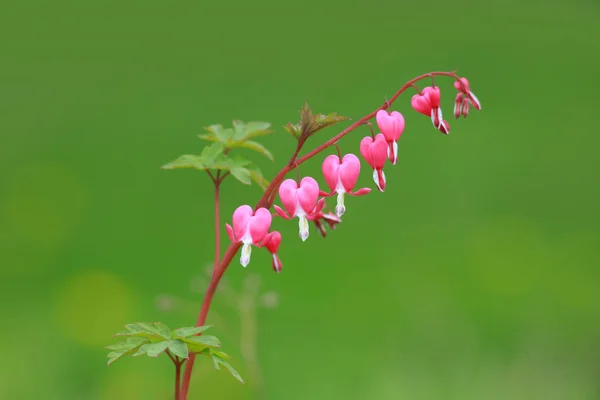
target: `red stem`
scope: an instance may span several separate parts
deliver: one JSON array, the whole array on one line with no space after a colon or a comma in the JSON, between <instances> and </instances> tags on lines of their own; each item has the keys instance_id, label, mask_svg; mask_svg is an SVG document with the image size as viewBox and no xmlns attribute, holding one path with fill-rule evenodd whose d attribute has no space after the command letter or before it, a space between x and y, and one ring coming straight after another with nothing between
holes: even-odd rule
<instances>
[{"instance_id":1,"label":"red stem","mask_svg":"<svg viewBox=\"0 0 600 400\"><path fill-rule=\"evenodd\" d=\"M175 400L180 400L180 390L181 384L180 386L181 378L180 380L181 374L181 367L182 363L180 362L176 362L175 365L176 370L175 381Z\"/></svg>"},{"instance_id":2,"label":"red stem","mask_svg":"<svg viewBox=\"0 0 600 400\"><path fill-rule=\"evenodd\" d=\"M458 76L453 72L432 72L418 76L405 83L392 97L371 113L361 118L338 134L302 157L297 158L304 141L299 143L295 152L287 165L282 168L272 180L255 207L256 210L261 207L270 208L275 198L273 194L289 172L303 163L337 142L349 133L364 124L375 116L378 111L390 107L401 94L420 80L430 77L439 76L447 76L459 80ZM236 242L231 242L219 262L220 246L219 200L218 193L220 180L215 183L215 243L216 250L215 265L211 281L206 292L196 326L201 326L205 323L212 300L221 278L242 244ZM196 354L191 354L186 364L182 385L181 400L187 400L191 374Z\"/></svg>"}]
</instances>

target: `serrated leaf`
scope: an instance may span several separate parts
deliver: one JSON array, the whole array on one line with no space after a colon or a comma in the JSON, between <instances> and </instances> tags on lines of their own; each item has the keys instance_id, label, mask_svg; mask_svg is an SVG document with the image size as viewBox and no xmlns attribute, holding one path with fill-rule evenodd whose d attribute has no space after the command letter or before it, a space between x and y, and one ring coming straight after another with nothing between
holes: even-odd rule
<instances>
[{"instance_id":1,"label":"serrated leaf","mask_svg":"<svg viewBox=\"0 0 600 400\"><path fill-rule=\"evenodd\" d=\"M226 143L229 139L233 137L235 133L234 129L230 128L225 128L220 124L215 124L204 128L206 130L215 137L216 140L222 143Z\"/></svg>"},{"instance_id":2,"label":"serrated leaf","mask_svg":"<svg viewBox=\"0 0 600 400\"><path fill-rule=\"evenodd\" d=\"M301 135L301 128L300 124L295 124L289 123L284 126L284 129L289 133L296 138L299 138Z\"/></svg>"},{"instance_id":3,"label":"serrated leaf","mask_svg":"<svg viewBox=\"0 0 600 400\"><path fill-rule=\"evenodd\" d=\"M128 351L136 347L148 342L148 338L136 337L131 337L126 340L106 347L106 349L110 350L119 351Z\"/></svg>"},{"instance_id":4,"label":"serrated leaf","mask_svg":"<svg viewBox=\"0 0 600 400\"><path fill-rule=\"evenodd\" d=\"M269 129L271 125L269 122L253 121L246 123L239 121L233 121L233 124L235 132L234 136L231 138L235 141L243 141L251 139L257 137L266 135L272 133L273 131Z\"/></svg>"},{"instance_id":5,"label":"serrated leaf","mask_svg":"<svg viewBox=\"0 0 600 400\"><path fill-rule=\"evenodd\" d=\"M336 112L325 115L326 114L319 114L315 115L315 119L318 126L318 130L328 127L342 121L348 120L351 118L344 116L338 116Z\"/></svg>"},{"instance_id":6,"label":"serrated leaf","mask_svg":"<svg viewBox=\"0 0 600 400\"><path fill-rule=\"evenodd\" d=\"M129 337L126 341L115 344L107 347L107 349L114 351L109 352L107 356L109 359L107 365L109 366L120 358L125 355L130 354L138 350L143 344L148 343L148 338L133 337Z\"/></svg>"},{"instance_id":7,"label":"serrated leaf","mask_svg":"<svg viewBox=\"0 0 600 400\"><path fill-rule=\"evenodd\" d=\"M250 166L252 167L248 167L248 169L250 173L250 178L256 183L260 186L263 191L266 190L269 184L269 181L263 177L261 170L258 167L254 166Z\"/></svg>"},{"instance_id":8,"label":"serrated leaf","mask_svg":"<svg viewBox=\"0 0 600 400\"><path fill-rule=\"evenodd\" d=\"M188 346L189 350L195 353L199 353L204 351L208 348L217 348L221 346L220 340L214 336L206 335L200 336L193 336L183 339L182 339Z\"/></svg>"},{"instance_id":9,"label":"serrated leaf","mask_svg":"<svg viewBox=\"0 0 600 400\"><path fill-rule=\"evenodd\" d=\"M171 353L176 356L180 358L187 359L189 354L188 348L187 344L182 341L183 340L176 339L168 342L168 348Z\"/></svg>"},{"instance_id":10,"label":"serrated leaf","mask_svg":"<svg viewBox=\"0 0 600 400\"><path fill-rule=\"evenodd\" d=\"M213 143L212 145L206 146L203 149L200 155L191 155L187 154L181 156L175 160L162 166L161 169L194 168L199 170L214 169L222 169L222 156L225 149L224 145L220 143Z\"/></svg>"},{"instance_id":11,"label":"serrated leaf","mask_svg":"<svg viewBox=\"0 0 600 400\"><path fill-rule=\"evenodd\" d=\"M244 141L233 142L229 147L233 148L235 147L240 148L244 148L255 151L267 157L272 161L274 161L273 155L261 144L257 142L248 140Z\"/></svg>"},{"instance_id":12,"label":"serrated leaf","mask_svg":"<svg viewBox=\"0 0 600 400\"><path fill-rule=\"evenodd\" d=\"M184 154L176 159L162 166L161 169L168 169L189 168L193 168L205 171L206 167L202 160L201 156L196 155Z\"/></svg>"},{"instance_id":13,"label":"serrated leaf","mask_svg":"<svg viewBox=\"0 0 600 400\"><path fill-rule=\"evenodd\" d=\"M172 337L171 330L165 325L159 322L152 323L136 323L144 331L148 333L159 337L163 339L170 340Z\"/></svg>"},{"instance_id":14,"label":"serrated leaf","mask_svg":"<svg viewBox=\"0 0 600 400\"><path fill-rule=\"evenodd\" d=\"M214 367L218 370L220 369L220 365L224 366L234 378L235 378L243 384L245 384L244 380L242 378L238 372L226 361L221 357L217 355L213 352L212 354L212 358Z\"/></svg>"},{"instance_id":15,"label":"serrated leaf","mask_svg":"<svg viewBox=\"0 0 600 400\"><path fill-rule=\"evenodd\" d=\"M300 112L301 116L300 122L296 124L288 123L284 128L293 136L297 138L305 137L306 138L320 130L333 125L338 122L350 119L348 117L336 115L338 113L322 114L314 114L309 105L306 102Z\"/></svg>"},{"instance_id":16,"label":"serrated leaf","mask_svg":"<svg viewBox=\"0 0 600 400\"><path fill-rule=\"evenodd\" d=\"M200 334L198 333L202 333L208 329L211 328L211 325L205 325L207 326L193 327L186 327L178 328L173 331L173 337L178 338L186 338L190 336L194 336Z\"/></svg>"},{"instance_id":17,"label":"serrated leaf","mask_svg":"<svg viewBox=\"0 0 600 400\"><path fill-rule=\"evenodd\" d=\"M167 341L163 341L159 342L145 344L139 348L139 350L132 356L135 357L145 354L151 357L157 357L167 349L169 342Z\"/></svg>"},{"instance_id":18,"label":"serrated leaf","mask_svg":"<svg viewBox=\"0 0 600 400\"><path fill-rule=\"evenodd\" d=\"M251 184L250 171L245 167L252 163L239 155L234 158L228 158L225 160L227 168L232 175L241 182L245 184L250 185Z\"/></svg>"},{"instance_id":19,"label":"serrated leaf","mask_svg":"<svg viewBox=\"0 0 600 400\"><path fill-rule=\"evenodd\" d=\"M203 162L208 168L212 168L211 165L215 163L219 156L224 152L225 148L222 143L213 143L213 145L205 146L200 156Z\"/></svg>"}]
</instances>

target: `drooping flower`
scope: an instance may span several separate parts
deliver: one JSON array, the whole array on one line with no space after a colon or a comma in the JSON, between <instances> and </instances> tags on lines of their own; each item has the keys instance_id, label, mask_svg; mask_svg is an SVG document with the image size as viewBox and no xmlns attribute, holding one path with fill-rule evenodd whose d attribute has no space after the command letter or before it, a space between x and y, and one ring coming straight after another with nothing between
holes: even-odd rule
<instances>
[{"instance_id":1,"label":"drooping flower","mask_svg":"<svg viewBox=\"0 0 600 400\"><path fill-rule=\"evenodd\" d=\"M450 125L443 118L442 111L440 105L440 99L441 95L439 87L436 86L432 87L429 86L424 88L421 93L416 94L412 97L411 102L412 107L418 112L430 117L435 128L447 135L450 131Z\"/></svg>"},{"instance_id":2,"label":"drooping flower","mask_svg":"<svg viewBox=\"0 0 600 400\"><path fill-rule=\"evenodd\" d=\"M326 237L327 232L326 231L325 224L327 224L332 231L336 228L337 224L341 223L341 218L332 212L324 213L321 211L315 215L307 218L313 221L322 236Z\"/></svg>"},{"instance_id":3,"label":"drooping flower","mask_svg":"<svg viewBox=\"0 0 600 400\"><path fill-rule=\"evenodd\" d=\"M378 189L382 192L385 190L386 180L383 170L387 157L388 145L384 135L380 133L375 136L374 140L371 136L364 137L360 144L360 153L366 161L373 169L373 179Z\"/></svg>"},{"instance_id":4,"label":"drooping flower","mask_svg":"<svg viewBox=\"0 0 600 400\"><path fill-rule=\"evenodd\" d=\"M352 191L358 179L360 171L360 162L357 156L353 154L347 154L340 160L338 155L330 155L326 157L322 165L322 171L327 184L332 193L320 192L321 196L331 196L337 193L337 203L335 211L339 218L345 213L344 196L346 193L352 196L360 196L369 193L371 189L367 188L362 188L355 192Z\"/></svg>"},{"instance_id":5,"label":"drooping flower","mask_svg":"<svg viewBox=\"0 0 600 400\"><path fill-rule=\"evenodd\" d=\"M475 95L470 89L468 80L464 77L454 82L455 88L459 91L455 99L454 115L457 119L462 115L467 118L471 104L476 110L481 110L481 103Z\"/></svg>"},{"instance_id":6,"label":"drooping flower","mask_svg":"<svg viewBox=\"0 0 600 400\"><path fill-rule=\"evenodd\" d=\"M243 243L240 261L241 265L245 267L249 264L251 253L251 245L260 246L262 242L266 237L270 227L272 219L271 213L265 208L260 208L255 211L248 205L242 205L235 210L232 219L233 227L226 223L226 230L229 237L233 242L239 242Z\"/></svg>"},{"instance_id":7,"label":"drooping flower","mask_svg":"<svg viewBox=\"0 0 600 400\"><path fill-rule=\"evenodd\" d=\"M376 115L376 122L381 132L385 137L388 144L388 157L394 166L397 162L398 154L398 146L397 142L404 130L405 126L405 121L403 116L400 112L396 111L389 113L384 110L379 110Z\"/></svg>"},{"instance_id":8,"label":"drooping flower","mask_svg":"<svg viewBox=\"0 0 600 400\"><path fill-rule=\"evenodd\" d=\"M281 260L278 256L277 252L279 248L281 241L282 235L277 231L273 231L266 236L261 245L266 248L272 255L272 264L273 268L277 273L281 272L282 266Z\"/></svg>"},{"instance_id":9,"label":"drooping flower","mask_svg":"<svg viewBox=\"0 0 600 400\"><path fill-rule=\"evenodd\" d=\"M319 200L319 187L317 181L310 177L304 177L299 184L294 179L288 179L282 182L279 188L279 196L286 211L275 205L274 207L277 214L286 219L299 218L299 235L304 242L309 236L309 226L307 217L314 215L320 211L324 205L324 198Z\"/></svg>"}]
</instances>

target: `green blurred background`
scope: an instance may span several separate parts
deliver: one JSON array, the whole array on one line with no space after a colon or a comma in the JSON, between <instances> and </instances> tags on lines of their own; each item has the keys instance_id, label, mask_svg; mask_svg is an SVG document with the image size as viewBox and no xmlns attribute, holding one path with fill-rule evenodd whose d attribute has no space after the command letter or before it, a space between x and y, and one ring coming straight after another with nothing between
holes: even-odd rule
<instances>
[{"instance_id":1,"label":"green blurred background","mask_svg":"<svg viewBox=\"0 0 600 400\"><path fill-rule=\"evenodd\" d=\"M410 95L401 97L394 107L406 114L407 128L400 142L400 162L387 168L388 190L347 200L348 211L338 230L323 240L314 228L306 244L297 239L297 223L274 222L285 236L280 254L285 266L280 276L272 272L267 252L256 250L247 270L235 262L226 274L232 289L241 290L248 277L261 277L260 291L277 293L277 309L258 308L258 358L265 385L258 393L252 380L244 387L205 360L197 364L190 398L281 399L600 399L600 233L597 78L600 67L600 7L594 1L431 1L175 2L136 1L81 2L62 0L4 3L0 17L0 332L0 399L170 399L173 369L167 358L124 360L107 369L104 348L126 322L160 320L174 327L194 324L199 307L204 270L213 255L211 186L206 176L195 171L162 171L158 167L183 153L200 153L203 144L195 137L204 126L238 119L271 121L278 131L264 141L275 153L277 163L256 159L268 178L290 155L295 143L280 127L296 119L305 99L319 112L338 112L356 119L373 110L406 80L427 71L459 69L483 103L483 110L451 124L452 132L447 138L435 130L427 118L410 110ZM237 311L219 293L208 321L244 377L255 374L240 351L241 322ZM261 189L228 181L223 188L222 216L225 223L239 204L256 202ZM450 118L455 91L450 80L439 80L445 112ZM344 139L341 151L356 152L366 127ZM322 182L319 159L302 166L302 174L313 174ZM366 164L360 184L373 186ZM321 133L320 140L337 132L336 128Z\"/></svg>"}]
</instances>

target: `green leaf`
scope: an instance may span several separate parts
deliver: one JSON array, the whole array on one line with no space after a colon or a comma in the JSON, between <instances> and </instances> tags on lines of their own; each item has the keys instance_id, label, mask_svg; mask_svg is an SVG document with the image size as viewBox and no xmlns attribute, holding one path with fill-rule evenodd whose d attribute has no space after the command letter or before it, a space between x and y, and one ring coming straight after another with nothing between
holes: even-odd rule
<instances>
[{"instance_id":1,"label":"green leaf","mask_svg":"<svg viewBox=\"0 0 600 400\"><path fill-rule=\"evenodd\" d=\"M168 348L171 353L176 356L187 360L189 353L187 344L182 341L183 340L176 339L168 342Z\"/></svg>"},{"instance_id":2,"label":"green leaf","mask_svg":"<svg viewBox=\"0 0 600 400\"><path fill-rule=\"evenodd\" d=\"M106 348L112 351L107 354L109 359L107 363L109 366L120 358L125 355L130 354L136 351L144 344L149 343L147 338L134 337L130 337L125 341L109 346Z\"/></svg>"},{"instance_id":3,"label":"green leaf","mask_svg":"<svg viewBox=\"0 0 600 400\"><path fill-rule=\"evenodd\" d=\"M208 168L212 168L211 165L215 163L220 155L224 152L225 148L223 144L219 143L215 143L211 145L204 148L200 156L203 162Z\"/></svg>"},{"instance_id":4,"label":"green leaf","mask_svg":"<svg viewBox=\"0 0 600 400\"><path fill-rule=\"evenodd\" d=\"M238 155L234 158L229 158L225 159L226 164L227 168L232 175L241 182L245 184L250 185L251 184L250 171L245 167L252 163L243 157Z\"/></svg>"},{"instance_id":5,"label":"green leaf","mask_svg":"<svg viewBox=\"0 0 600 400\"><path fill-rule=\"evenodd\" d=\"M298 139L301 135L302 131L301 126L300 124L295 124L289 123L284 126L285 130L293 136Z\"/></svg>"},{"instance_id":6,"label":"green leaf","mask_svg":"<svg viewBox=\"0 0 600 400\"><path fill-rule=\"evenodd\" d=\"M169 342L167 341L160 341L162 342L151 343L145 344L139 348L139 350L132 356L135 357L145 354L151 357L157 357L167 349Z\"/></svg>"},{"instance_id":7,"label":"green leaf","mask_svg":"<svg viewBox=\"0 0 600 400\"><path fill-rule=\"evenodd\" d=\"M253 165L254 166L248 167L250 174L250 176L251 180L258 184L264 192L265 189L266 190L269 184L269 181L263 177L261 170L257 167Z\"/></svg>"},{"instance_id":8,"label":"green leaf","mask_svg":"<svg viewBox=\"0 0 600 400\"><path fill-rule=\"evenodd\" d=\"M147 338L153 341L158 341L166 339L171 339L171 332L169 328L165 325L161 323L137 323L135 324L129 324L125 326L126 330L115 334L115 336L119 336L140 337Z\"/></svg>"},{"instance_id":9,"label":"green leaf","mask_svg":"<svg viewBox=\"0 0 600 400\"><path fill-rule=\"evenodd\" d=\"M200 336L193 336L186 338L182 339L188 346L189 350L195 353L199 353L204 351L208 348L217 348L221 346L220 342L215 336L205 335Z\"/></svg>"},{"instance_id":10,"label":"green leaf","mask_svg":"<svg viewBox=\"0 0 600 400\"><path fill-rule=\"evenodd\" d=\"M220 369L220 365L224 366L234 378L235 378L243 384L245 383L244 381L238 372L226 361L220 356L216 354L214 353L216 352L211 352L214 367L218 370Z\"/></svg>"},{"instance_id":11,"label":"green leaf","mask_svg":"<svg viewBox=\"0 0 600 400\"><path fill-rule=\"evenodd\" d=\"M172 337L171 330L165 325L159 322L153 323L138 323L138 327L139 326L146 332L152 335L160 337L160 338L170 340Z\"/></svg>"},{"instance_id":12,"label":"green leaf","mask_svg":"<svg viewBox=\"0 0 600 400\"><path fill-rule=\"evenodd\" d=\"M234 142L228 147L235 148L244 148L258 152L268 158L272 161L274 161L273 155L261 144L257 142L253 141L237 141L239 142Z\"/></svg>"},{"instance_id":13,"label":"green leaf","mask_svg":"<svg viewBox=\"0 0 600 400\"><path fill-rule=\"evenodd\" d=\"M201 170L207 169L202 160L201 156L185 154L170 162L162 166L161 169L166 169L189 168L193 168Z\"/></svg>"},{"instance_id":14,"label":"green leaf","mask_svg":"<svg viewBox=\"0 0 600 400\"><path fill-rule=\"evenodd\" d=\"M340 116L335 113L331 113L326 115L324 114L317 114L315 117L315 122L316 120L317 127L312 133L324 128L331 126L337 123L343 121L351 119L345 116Z\"/></svg>"},{"instance_id":15,"label":"green leaf","mask_svg":"<svg viewBox=\"0 0 600 400\"><path fill-rule=\"evenodd\" d=\"M222 143L226 143L229 139L233 137L235 133L234 129L230 128L225 128L219 124L216 124L203 128L218 141Z\"/></svg>"},{"instance_id":16,"label":"green leaf","mask_svg":"<svg viewBox=\"0 0 600 400\"><path fill-rule=\"evenodd\" d=\"M336 113L324 114L313 114L312 110L306 102L300 112L301 116L300 122L296 124L289 123L283 128L289 133L298 139L302 137L306 138L320 130L333 125L341 121L348 120L349 118L344 116L340 116Z\"/></svg>"},{"instance_id":17,"label":"green leaf","mask_svg":"<svg viewBox=\"0 0 600 400\"><path fill-rule=\"evenodd\" d=\"M225 149L224 145L220 143L215 143L204 147L202 152L199 156L186 154L181 156L175 160L162 166L162 169L190 168L194 168L199 170L214 169L225 169L218 167L222 157L221 156Z\"/></svg>"},{"instance_id":18,"label":"green leaf","mask_svg":"<svg viewBox=\"0 0 600 400\"><path fill-rule=\"evenodd\" d=\"M205 331L211 327L211 325L205 325L207 326L193 327L184 327L176 329L173 332L173 337L178 338L186 338L190 336L194 336Z\"/></svg>"},{"instance_id":19,"label":"green leaf","mask_svg":"<svg viewBox=\"0 0 600 400\"><path fill-rule=\"evenodd\" d=\"M131 337L126 340L106 347L106 349L110 350L119 351L128 351L148 342L148 339L139 337Z\"/></svg>"},{"instance_id":20,"label":"green leaf","mask_svg":"<svg viewBox=\"0 0 600 400\"><path fill-rule=\"evenodd\" d=\"M266 135L272 133L273 131L269 129L271 124L267 122L259 122L257 121L245 123L241 121L233 121L235 133L232 139L235 141L245 141L257 137Z\"/></svg>"}]
</instances>

